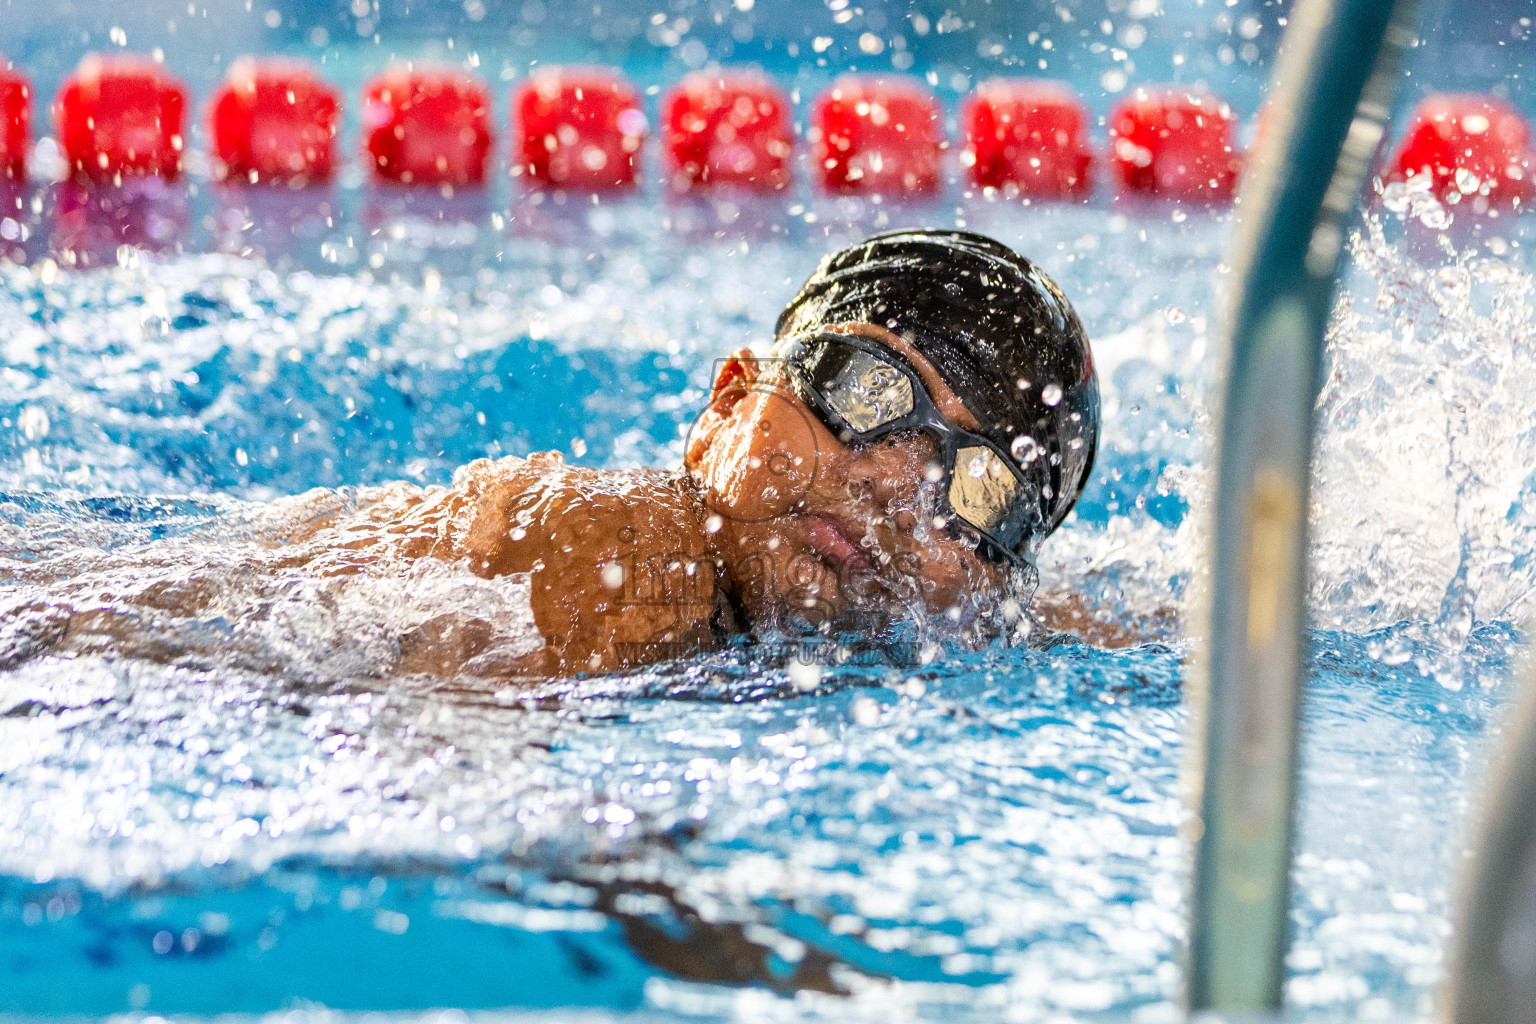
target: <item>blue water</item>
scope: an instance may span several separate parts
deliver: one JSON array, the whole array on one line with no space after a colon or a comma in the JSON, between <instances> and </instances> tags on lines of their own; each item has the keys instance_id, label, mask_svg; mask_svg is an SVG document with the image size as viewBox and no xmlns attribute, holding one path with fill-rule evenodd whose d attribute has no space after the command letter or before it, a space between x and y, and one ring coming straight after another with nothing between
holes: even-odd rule
<instances>
[{"instance_id":1,"label":"blue water","mask_svg":"<svg viewBox=\"0 0 1536 1024\"><path fill-rule=\"evenodd\" d=\"M305 1000L339 1009L566 1006L726 1018L760 1006L803 1018L910 1012L945 1017L1165 1014L1177 998L1187 847L1180 838L1185 676L1193 645L1176 615L1194 567L1180 555L1194 484L1168 481L1199 456L1207 292L1226 219L1208 214L1160 224L1098 209L1035 211L978 205L964 215L1040 258L1077 300L1101 346L1107 401L1106 449L1077 519L1045 553L1047 579L1087 592L1146 631L1147 644L1116 653L1073 642L944 654L925 669L839 668L804 693L782 665L741 650L612 678L516 685L352 672L335 633L263 633L222 618L144 623L180 653L47 654L48 604L112 606L153 579L239 588L267 498L318 486L445 481L453 466L482 455L552 446L592 465L671 462L716 356L763 333L815 253L861 225L844 221L832 237L715 241L644 229L659 213L629 208L614 231L636 241L594 260L570 246L519 243L519 263L425 285L318 274L228 256L133 257L102 271L0 268L0 320L12 354L0 407L8 615L0 683L0 1009L26 1013L273 1011ZM1516 635L1506 626L1478 626L1465 646L1424 625L1318 633L1307 727L1303 809L1292 998L1338 1016L1366 1007L1416 1014L1440 977L1467 772L1476 770ZM707 279L715 305L691 300Z\"/></svg>"},{"instance_id":2,"label":"blue water","mask_svg":"<svg viewBox=\"0 0 1536 1024\"><path fill-rule=\"evenodd\" d=\"M1198 598L1209 388L1229 213L1151 206L1023 207L949 191L942 203L906 207L793 195L695 202L666 197L653 179L640 199L604 203L524 197L500 180L487 194L406 199L347 178L336 189L283 197L215 191L196 177L168 195L131 197L152 251L121 248L121 221L83 247L95 269L73 269L63 251L77 197L45 184L23 194L28 230L0 270L0 1014L264 1013L298 1006L401 1013L445 1006L668 1020L1171 1020L1176 1016L1187 875L1184 683L1201 644L1188 609ZM600 679L503 681L396 675L376 647L375 598L276 570L266 540L284 525L375 484L441 484L466 460L553 447L589 466L674 465L717 358L769 335L774 315L823 253L878 227L919 221L991 232L1041 263L1072 297L1096 344L1106 399L1102 455L1075 517L1042 551L1042 576L1145 638L1124 651L1044 635L1029 646L943 649L923 668L845 665L812 682L751 646ZM1331 339L1329 388L1321 402L1312 645L1288 997L1317 1019L1428 1018L1444 964L1468 813L1502 706L1536 565L1527 441L1509 424L1536 422L1536 314L1518 225L1460 238L1454 259L1415 226L1384 215L1361 239ZM1214 13L1168 5L1134 58L1151 78L1201 72L1251 112L1264 59L1220 59L1247 6L1215 38ZM484 51L484 73L549 43L591 60L612 50L537 28L528 5L465 25L471 5L423 9ZM291 5L268 44L301 51L323 21L329 72L357 80L375 54L340 41L363 17ZM981 28L908 38L952 100L992 16L973 8ZM154 23L129 24L134 47L161 42L199 88L223 66L207 28L183 25L174 41ZM98 651L53 649L62 608L116 615L130 641ZM26 9L0 47L34 59L40 85L74 61L76 43L49 41ZM670 81L687 64L683 37L615 55L641 83ZM1074 42L1066 65L1097 111L1111 100L1100 78L1126 61ZM853 57L868 12L832 27L832 65L795 65L808 91ZM158 588L214 594L213 611L180 618L149 601ZM410 36L403 14L380 48L446 53L443 33ZM731 34L741 3L705 38L715 54ZM1011 68L1038 48L1010 39ZM343 492L269 504L318 486Z\"/></svg>"}]
</instances>

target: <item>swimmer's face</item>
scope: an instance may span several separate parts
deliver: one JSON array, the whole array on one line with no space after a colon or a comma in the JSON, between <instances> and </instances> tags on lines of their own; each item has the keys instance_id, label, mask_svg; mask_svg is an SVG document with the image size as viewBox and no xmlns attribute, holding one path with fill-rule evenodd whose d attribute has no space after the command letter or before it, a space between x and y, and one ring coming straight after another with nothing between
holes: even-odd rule
<instances>
[{"instance_id":1,"label":"swimmer's face","mask_svg":"<svg viewBox=\"0 0 1536 1024\"><path fill-rule=\"evenodd\" d=\"M930 613L964 612L969 596L1001 587L1007 580L1002 567L982 560L968 543L935 526L939 448L931 435L917 431L892 434L861 448L842 442L804 403L789 384L783 367L743 350L727 361L717 377L713 400L691 433L685 463L704 489L717 551L726 564L741 605L757 621L773 621L783 614L838 629L877 626L920 604ZM957 426L979 432L979 424L916 348L886 329L871 324L845 324L826 329L873 338L906 357L917 370L940 413Z\"/></svg>"}]
</instances>

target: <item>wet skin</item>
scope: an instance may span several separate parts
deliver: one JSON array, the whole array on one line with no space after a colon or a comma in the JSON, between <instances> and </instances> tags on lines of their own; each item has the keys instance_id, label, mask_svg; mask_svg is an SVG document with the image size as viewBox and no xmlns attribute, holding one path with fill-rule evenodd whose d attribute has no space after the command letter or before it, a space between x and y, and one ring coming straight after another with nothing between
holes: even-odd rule
<instances>
[{"instance_id":1,"label":"wet skin","mask_svg":"<svg viewBox=\"0 0 1536 1024\"><path fill-rule=\"evenodd\" d=\"M999 596L1007 581L1004 567L982 560L966 542L931 524L934 508L920 493L938 451L931 437L920 433L895 435L861 449L842 443L795 395L776 366L743 349L720 367L710 404L689 433L683 472L596 470L566 465L557 452L474 462L460 470L453 486L387 526L393 531L432 521L417 552L463 563L482 577L528 572L532 582L532 610L547 647L529 659L528 670L565 674L618 669L712 647L725 632L776 624L794 631L868 631L916 612L960 618L973 614L978 599ZM980 426L926 360L901 338L874 324L845 324L828 329L873 337L906 356L918 370L941 414L972 431ZM1083 621L1070 602L1049 617Z\"/></svg>"},{"instance_id":2,"label":"wet skin","mask_svg":"<svg viewBox=\"0 0 1536 1024\"><path fill-rule=\"evenodd\" d=\"M812 624L836 628L878 628L881 618L919 606L931 615L959 609L968 595L1000 589L1007 575L933 522L939 508L921 494L927 476L937 477L938 444L923 432L896 433L863 448L845 444L808 409L787 383L782 369L743 350L726 362L717 379L712 400L691 435L684 462L719 521L712 545L753 622L798 614ZM957 425L976 431L980 425L914 347L884 328L867 324L835 325L828 330L869 336L906 356L917 368L939 411Z\"/></svg>"}]
</instances>

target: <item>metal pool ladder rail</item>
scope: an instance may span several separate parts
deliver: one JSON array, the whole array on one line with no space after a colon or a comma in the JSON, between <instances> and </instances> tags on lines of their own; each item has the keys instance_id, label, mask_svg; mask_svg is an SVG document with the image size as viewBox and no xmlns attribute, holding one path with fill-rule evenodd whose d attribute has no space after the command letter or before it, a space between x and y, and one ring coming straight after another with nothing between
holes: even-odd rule
<instances>
[{"instance_id":1,"label":"metal pool ladder rail","mask_svg":"<svg viewBox=\"0 0 1536 1024\"><path fill-rule=\"evenodd\" d=\"M1305 568L1312 425L1326 324L1340 256L1362 181L1383 134L1405 48L1412 45L1414 0L1301 0L1292 9L1260 142L1239 205L1223 392L1205 652L1192 693L1194 735L1204 741L1190 765L1198 815L1187 989L1189 1010L1251 1015L1280 1009L1286 950L1299 706L1306 665Z\"/></svg>"},{"instance_id":2,"label":"metal pool ladder rail","mask_svg":"<svg viewBox=\"0 0 1536 1024\"><path fill-rule=\"evenodd\" d=\"M1477 857L1462 894L1464 902L1457 924L1445 1019L1453 1024L1507 1024L1530 1020L1536 1003L1536 815L1531 812L1532 793L1536 793L1536 676L1527 673L1522 701L1507 720L1507 733L1498 772L1485 799L1477 844Z\"/></svg>"}]
</instances>

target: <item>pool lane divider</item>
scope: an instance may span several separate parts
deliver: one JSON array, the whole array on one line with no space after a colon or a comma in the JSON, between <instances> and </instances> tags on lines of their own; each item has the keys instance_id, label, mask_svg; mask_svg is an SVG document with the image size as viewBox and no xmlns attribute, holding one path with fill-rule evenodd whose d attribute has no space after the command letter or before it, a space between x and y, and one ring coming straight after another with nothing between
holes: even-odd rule
<instances>
[{"instance_id":1,"label":"pool lane divider","mask_svg":"<svg viewBox=\"0 0 1536 1024\"><path fill-rule=\"evenodd\" d=\"M850 75L839 77L814 103L808 139L819 184L826 193L872 193L897 196L935 195L939 190L942 177L941 159L949 144L944 134L942 109L936 97L916 79Z\"/></svg>"},{"instance_id":2,"label":"pool lane divider","mask_svg":"<svg viewBox=\"0 0 1536 1024\"><path fill-rule=\"evenodd\" d=\"M515 87L512 100L514 141L513 174L537 185L597 192L634 189L639 184L639 156L648 128L638 91L618 75L604 69L588 67L541 68Z\"/></svg>"},{"instance_id":3,"label":"pool lane divider","mask_svg":"<svg viewBox=\"0 0 1536 1024\"><path fill-rule=\"evenodd\" d=\"M770 78L756 71L724 70L689 74L663 97L660 116L663 145L671 187L678 192L717 185L728 185L759 191L779 191L791 184L794 143L791 101Z\"/></svg>"},{"instance_id":4,"label":"pool lane divider","mask_svg":"<svg viewBox=\"0 0 1536 1024\"><path fill-rule=\"evenodd\" d=\"M1042 199L1081 201L1092 194L1093 151L1089 136L1090 114L1081 99L1064 83L1042 79L1007 78L984 81L964 104L960 117L964 144L960 158L975 185Z\"/></svg>"},{"instance_id":5,"label":"pool lane divider","mask_svg":"<svg viewBox=\"0 0 1536 1024\"><path fill-rule=\"evenodd\" d=\"M6 66L4 58L0 55L0 180L22 180L26 173L26 160L30 134L31 85L28 79L20 72Z\"/></svg>"},{"instance_id":6,"label":"pool lane divider","mask_svg":"<svg viewBox=\"0 0 1536 1024\"><path fill-rule=\"evenodd\" d=\"M1408 129L1391 158L1383 178L1390 182L1424 182L1437 200L1454 207L1465 203L1477 213L1510 210L1529 205L1536 196L1536 182L1532 176L1532 145L1530 125L1508 102L1490 96L1473 94L1437 94L1421 99L1412 115Z\"/></svg>"},{"instance_id":7,"label":"pool lane divider","mask_svg":"<svg viewBox=\"0 0 1536 1024\"><path fill-rule=\"evenodd\" d=\"M489 92L482 81L464 71L447 68L395 66L371 78L364 86L362 114L364 159L374 180L409 185L461 186L483 184L492 143Z\"/></svg>"},{"instance_id":8,"label":"pool lane divider","mask_svg":"<svg viewBox=\"0 0 1536 1024\"><path fill-rule=\"evenodd\" d=\"M968 182L985 193L1078 203L1107 187L1114 196L1220 206L1232 201L1246 159L1236 143L1238 119L1219 96L1175 86L1141 86L1115 104L1106 121L1108 148L1101 151L1090 139L1092 116L1066 82L1005 76L984 81L962 102L958 159ZM949 143L939 99L916 77L848 74L837 79L809 103L809 170L819 192L922 199L940 193ZM512 90L511 173L533 187L623 193L637 189L649 127L639 92L614 70L575 66L538 69ZM342 98L302 60L248 57L237 60L211 99L206 113L213 175L220 182L297 186L334 180ZM794 173L793 105L777 84L757 70L725 69L688 74L661 97L659 130L665 181L674 193L728 186L771 193L790 186ZM144 55L88 54L52 103L58 142L76 183L121 183L125 175L176 179L183 167L188 89L162 66ZM362 99L363 159L372 181L415 186L479 185L486 180L494 142L488 85L462 69L406 65L393 66L366 82ZM1528 208L1536 198L1530 124L1509 103L1487 95L1441 94L1424 98L1382 173L1383 180L1426 189L1448 205L1479 214ZM24 180L31 128L31 86L20 70L0 65L0 180Z\"/></svg>"},{"instance_id":9,"label":"pool lane divider","mask_svg":"<svg viewBox=\"0 0 1536 1024\"><path fill-rule=\"evenodd\" d=\"M289 59L243 57L233 63L208 106L208 128L215 179L253 184L264 181L294 187L331 181L336 169L335 145L342 110L340 94L305 62Z\"/></svg>"},{"instance_id":10,"label":"pool lane divider","mask_svg":"<svg viewBox=\"0 0 1536 1024\"><path fill-rule=\"evenodd\" d=\"M174 181L182 172L186 141L185 113L189 102L188 88L158 63L140 54L89 54L65 81L53 103L53 115L58 141L73 177L97 183L120 183L125 176L151 176Z\"/></svg>"},{"instance_id":11,"label":"pool lane divider","mask_svg":"<svg viewBox=\"0 0 1536 1024\"><path fill-rule=\"evenodd\" d=\"M1236 119L1225 102L1206 92L1167 88L1156 89L1140 88L1114 106L1106 121L1110 140L1109 164L1120 185L1126 192L1188 202L1229 203L1234 196L1242 165L1235 138Z\"/></svg>"}]
</instances>

